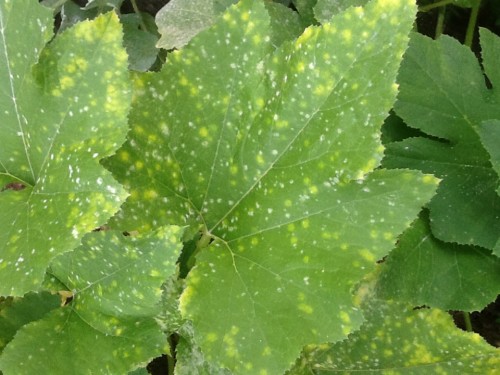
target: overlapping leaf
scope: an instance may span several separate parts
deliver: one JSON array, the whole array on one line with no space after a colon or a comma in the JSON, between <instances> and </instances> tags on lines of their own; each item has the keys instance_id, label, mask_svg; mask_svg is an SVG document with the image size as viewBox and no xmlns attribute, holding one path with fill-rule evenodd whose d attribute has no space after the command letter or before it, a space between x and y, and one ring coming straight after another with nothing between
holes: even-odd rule
<instances>
[{"instance_id":1,"label":"overlapping leaf","mask_svg":"<svg viewBox=\"0 0 500 375\"><path fill-rule=\"evenodd\" d=\"M481 38L487 76L492 76L493 89L487 89L483 73L473 53L454 39L444 36L435 41L418 34L414 34L399 74L400 92L395 108L396 112L409 125L435 138L417 137L388 145L384 162L385 167L405 168L417 168L427 173L432 173L443 179L437 194L429 204L432 233L440 240L480 246L493 249L500 239L500 198L497 192L500 178L492 167L491 155L487 152L478 134L484 121L494 121L500 119L500 105L498 90L498 61L493 58L499 54L500 43L490 41L499 39L483 30ZM489 35L490 43L483 42L485 35Z\"/></svg>"},{"instance_id":2,"label":"overlapping leaf","mask_svg":"<svg viewBox=\"0 0 500 375\"><path fill-rule=\"evenodd\" d=\"M0 358L0 368L4 374L32 374L36 372L62 374L84 374L93 373L118 374L127 372L168 350L166 337L153 318L159 312L160 288L165 279L176 271L175 263L181 248L179 227L166 227L148 235L133 237L124 237L120 232L97 232L86 236L81 247L56 259L48 272L73 295L73 300L68 305L50 312L43 319L25 326L8 345Z\"/></svg>"},{"instance_id":3,"label":"overlapping leaf","mask_svg":"<svg viewBox=\"0 0 500 375\"><path fill-rule=\"evenodd\" d=\"M403 304L389 303L372 300L366 310L367 320L360 331L351 335L348 340L337 344L307 349L305 355L288 375L321 374L341 373L398 374L496 374L500 365L500 351L489 345L477 334L460 331L455 327L451 318L447 313L436 309L423 309L415 310Z\"/></svg>"},{"instance_id":4,"label":"overlapping leaf","mask_svg":"<svg viewBox=\"0 0 500 375\"><path fill-rule=\"evenodd\" d=\"M127 129L126 119L130 101L126 54L121 45L121 30L116 16L112 14L104 15L92 22L84 22L56 38L44 52L38 65L33 68L50 34L52 13L31 0L0 2L0 117L0 188L1 231L0 238L0 295L20 295L38 288L43 279L46 267L55 256L76 247L85 233L102 224L118 209L127 194L106 170L99 165L100 159L111 154L123 143Z\"/></svg>"},{"instance_id":5,"label":"overlapping leaf","mask_svg":"<svg viewBox=\"0 0 500 375\"><path fill-rule=\"evenodd\" d=\"M475 311L480 310L493 300L500 292L500 260L485 249L476 247L445 243L434 238L430 231L427 217L420 217L400 239L396 248L390 254L382 266L378 287L378 294L384 297L406 302L418 306L424 305L439 308L443 310L456 310Z\"/></svg>"},{"instance_id":6,"label":"overlapping leaf","mask_svg":"<svg viewBox=\"0 0 500 375\"><path fill-rule=\"evenodd\" d=\"M362 317L352 300L351 289L393 245L397 236L409 223L435 190L435 178L410 171L381 171L369 174L381 160L380 126L392 104L396 93L395 78L415 12L413 2L377 0L362 8L352 8L326 25L307 29L296 42L285 44L272 55L269 21L264 5L257 1L244 1L229 10L212 29L201 34L183 51L172 54L162 73L136 76L136 105L131 114L132 130L129 141L107 165L114 170L118 178L131 187L131 197L113 224L127 229L146 228L168 222L187 223L215 241L207 248L202 250L196 266L188 276L188 286L181 299L182 313L193 321L195 338L208 360L239 373L281 373L291 364L305 343L341 340L361 324Z\"/></svg>"},{"instance_id":7,"label":"overlapping leaf","mask_svg":"<svg viewBox=\"0 0 500 375\"><path fill-rule=\"evenodd\" d=\"M40 319L47 313L60 305L60 300L58 296L52 295L48 292L30 293L21 298L10 298L0 302L0 354L9 341L10 342L18 330L27 323Z\"/></svg>"}]
</instances>

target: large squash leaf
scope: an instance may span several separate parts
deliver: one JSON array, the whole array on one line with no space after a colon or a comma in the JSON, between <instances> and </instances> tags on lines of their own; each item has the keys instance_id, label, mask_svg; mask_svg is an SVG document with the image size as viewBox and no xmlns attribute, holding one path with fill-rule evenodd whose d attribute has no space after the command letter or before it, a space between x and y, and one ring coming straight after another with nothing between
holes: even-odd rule
<instances>
[{"instance_id":1,"label":"large squash leaf","mask_svg":"<svg viewBox=\"0 0 500 375\"><path fill-rule=\"evenodd\" d=\"M500 238L500 197L497 193L500 178L492 167L492 158L485 148L479 135L483 123L500 119L500 104L498 90L498 61L491 61L499 52L491 49L500 48L500 43L483 43L483 32L481 41L486 64L486 73L492 77L493 89L487 89L483 73L476 58L472 52L453 38L444 36L435 41L419 34L414 34L399 74L400 92L395 108L396 112L408 125L434 137L415 137L388 145L383 166L395 168L417 168L427 173L432 173L443 179L437 194L429 204L432 234L442 241L479 246L494 249Z\"/></svg>"},{"instance_id":2,"label":"large squash leaf","mask_svg":"<svg viewBox=\"0 0 500 375\"><path fill-rule=\"evenodd\" d=\"M84 22L56 38L44 51L33 75L33 67L51 33L51 12L30 0L17 0L0 2L0 113L1 118L0 137L0 208L1 212L0 225L3 229L0 234L0 295L20 295L38 288L44 277L46 267L55 256L76 247L85 233L102 224L117 210L126 196L125 192L99 163L100 159L111 154L123 143L127 129L126 120L130 101L127 56L121 45L121 30L115 14L104 15L92 22Z\"/></svg>"},{"instance_id":3,"label":"large squash leaf","mask_svg":"<svg viewBox=\"0 0 500 375\"><path fill-rule=\"evenodd\" d=\"M73 299L68 304L47 314L43 319L24 326L7 346L0 357L0 368L5 375L42 373L51 374L124 374L168 350L167 338L154 319L159 310L162 282L176 271L175 264L181 248L179 227L166 227L146 235L134 237L125 237L121 233L112 231L88 234L84 239L82 246L55 259L49 270L50 275L66 287L67 296Z\"/></svg>"},{"instance_id":4,"label":"large squash leaf","mask_svg":"<svg viewBox=\"0 0 500 375\"><path fill-rule=\"evenodd\" d=\"M344 374L360 373L381 374L424 374L496 374L500 365L500 350L489 345L477 333L469 333L458 330L448 313L435 309L413 309L403 304L371 300L366 309L367 321L359 332L353 333L347 341L320 347L311 347L305 350L303 357L288 375L321 374L339 373Z\"/></svg>"},{"instance_id":5,"label":"large squash leaf","mask_svg":"<svg viewBox=\"0 0 500 375\"><path fill-rule=\"evenodd\" d=\"M172 54L161 74L136 75L136 100L131 115L132 129L128 143L107 164L131 190L131 196L112 224L125 229L143 229L167 223L185 223L191 226L190 233L202 230L197 264L187 278L188 285L181 298L182 314L193 321L195 343L199 344L207 360L238 373L281 373L292 363L305 343L341 340L361 325L362 316L351 297L351 289L392 247L399 233L403 232L435 190L436 179L416 172L383 170L371 173L382 157L379 129L396 96L395 78L416 10L412 1L375 0L364 8L352 8L321 27L310 27L294 43L286 43L273 53L268 15L261 1L244 1L228 10L210 31L199 34L186 49Z\"/></svg>"}]
</instances>

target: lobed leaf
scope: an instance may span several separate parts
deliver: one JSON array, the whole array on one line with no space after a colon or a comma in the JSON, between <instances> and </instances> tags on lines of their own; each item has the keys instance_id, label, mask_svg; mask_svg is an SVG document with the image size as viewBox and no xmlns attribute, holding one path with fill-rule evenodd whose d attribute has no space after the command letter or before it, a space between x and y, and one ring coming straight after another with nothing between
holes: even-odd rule
<instances>
[{"instance_id":1,"label":"lobed leaf","mask_svg":"<svg viewBox=\"0 0 500 375\"><path fill-rule=\"evenodd\" d=\"M437 240L431 233L427 215L422 215L400 238L397 246L389 255L381 267L380 274L378 278L377 293L381 297L409 303L415 306L425 305L431 307L435 307L445 310L477 311L482 309L500 294L500 260L483 248L446 243Z\"/></svg>"},{"instance_id":2,"label":"lobed leaf","mask_svg":"<svg viewBox=\"0 0 500 375\"><path fill-rule=\"evenodd\" d=\"M176 271L175 263L181 248L179 227L164 227L150 234L136 237L124 237L120 232L108 231L89 234L84 239L82 246L55 259L48 273L64 286L73 299L65 306L50 312L42 319L24 326L7 346L0 358L0 368L4 374L62 373L69 374L118 374L127 372L168 350L166 337L154 319L160 308L161 286L165 279Z\"/></svg>"},{"instance_id":3,"label":"lobed leaf","mask_svg":"<svg viewBox=\"0 0 500 375\"><path fill-rule=\"evenodd\" d=\"M500 228L500 198L496 191L499 183L499 177L492 168L490 157L478 135L483 121L500 119L500 107L496 99L498 87L488 91L485 85L485 79L475 56L467 47L461 45L454 39L444 36L435 41L418 34L414 34L399 74L400 92L394 110L409 125L433 137L416 137L388 145L383 166L391 168L415 168L427 173L432 173L443 179L437 194L429 204L432 233L442 241L481 246L492 250L500 238L500 232L491 228ZM492 44L484 44L483 51L488 52ZM489 71L496 69L489 63Z\"/></svg>"},{"instance_id":4,"label":"lobed leaf","mask_svg":"<svg viewBox=\"0 0 500 375\"><path fill-rule=\"evenodd\" d=\"M380 127L396 96L395 78L413 20L415 9L413 2L377 0L362 8L353 8L333 19L333 23L307 29L294 43L286 43L273 53L269 16L261 1L243 1L228 10L209 31L199 34L183 51L173 53L160 74L135 75L136 100L131 115L132 129L128 143L106 163L120 181L131 187L131 196L111 225L125 229L144 229L167 223L187 223L192 237L200 228L209 247L201 250L195 267L187 277L188 285L181 298L181 312L193 322L195 342L201 347L205 360L239 373L282 373L293 361L304 344L341 340L361 325L362 315L352 299L351 288L391 249L399 233L404 230L435 191L436 179L411 171L373 171L381 160Z\"/></svg>"},{"instance_id":5,"label":"lobed leaf","mask_svg":"<svg viewBox=\"0 0 500 375\"><path fill-rule=\"evenodd\" d=\"M60 297L46 292L41 293L29 293L22 297L10 298L0 302L0 354L4 348L13 338L19 329L30 322L35 321L41 318L47 313L60 305Z\"/></svg>"},{"instance_id":6,"label":"lobed leaf","mask_svg":"<svg viewBox=\"0 0 500 375\"><path fill-rule=\"evenodd\" d=\"M2 213L0 224L4 229L0 235L0 295L13 295L20 296L29 291L38 289L42 281L48 264L57 255L75 248L85 233L102 224L115 212L126 197L125 191L99 163L100 159L113 153L123 143L127 129L127 114L130 103L129 79L127 69L127 56L121 45L121 30L116 14L103 15L91 22L83 22L59 36L40 54L51 33L51 12L31 0L1 1L0 8L0 86L3 94L0 98L2 125L0 132L0 209Z\"/></svg>"},{"instance_id":7,"label":"lobed leaf","mask_svg":"<svg viewBox=\"0 0 500 375\"><path fill-rule=\"evenodd\" d=\"M291 375L345 373L368 372L372 374L425 374L434 373L451 374L455 373L470 374L496 374L500 363L499 349L489 346L477 333L469 333L457 330L450 316L441 310L424 308L416 310L402 304L372 300L365 307L367 319L361 330L351 335L348 340L335 344L306 348L304 355L289 374Z\"/></svg>"}]
</instances>

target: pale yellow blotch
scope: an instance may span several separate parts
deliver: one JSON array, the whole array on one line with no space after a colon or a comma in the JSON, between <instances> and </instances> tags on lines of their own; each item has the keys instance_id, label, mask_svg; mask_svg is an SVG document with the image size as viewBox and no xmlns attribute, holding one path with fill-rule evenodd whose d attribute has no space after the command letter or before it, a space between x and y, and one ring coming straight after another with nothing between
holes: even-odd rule
<instances>
[{"instance_id":1,"label":"pale yellow blotch","mask_svg":"<svg viewBox=\"0 0 500 375\"><path fill-rule=\"evenodd\" d=\"M349 314L344 311L341 311L339 314L340 320L345 324L350 324L351 322L351 320Z\"/></svg>"},{"instance_id":2,"label":"pale yellow blotch","mask_svg":"<svg viewBox=\"0 0 500 375\"><path fill-rule=\"evenodd\" d=\"M359 251L359 253L363 258L369 262L375 262L376 258L375 258L374 254L367 249L363 249Z\"/></svg>"},{"instance_id":3,"label":"pale yellow blotch","mask_svg":"<svg viewBox=\"0 0 500 375\"><path fill-rule=\"evenodd\" d=\"M121 151L118 153L118 157L123 161L126 162L130 160L130 154L126 151Z\"/></svg>"},{"instance_id":4,"label":"pale yellow blotch","mask_svg":"<svg viewBox=\"0 0 500 375\"><path fill-rule=\"evenodd\" d=\"M383 235L385 240L391 241L395 238L394 237L393 233L389 232L384 232L384 234Z\"/></svg>"},{"instance_id":5,"label":"pale yellow blotch","mask_svg":"<svg viewBox=\"0 0 500 375\"><path fill-rule=\"evenodd\" d=\"M309 228L310 224L309 220L307 219L303 220L302 220L301 224L304 229L305 229Z\"/></svg>"},{"instance_id":6,"label":"pale yellow blotch","mask_svg":"<svg viewBox=\"0 0 500 375\"><path fill-rule=\"evenodd\" d=\"M136 169L138 170L142 170L144 167L144 163L141 161L139 160L134 163Z\"/></svg>"},{"instance_id":7,"label":"pale yellow blotch","mask_svg":"<svg viewBox=\"0 0 500 375\"><path fill-rule=\"evenodd\" d=\"M341 35L345 42L350 43L352 39L352 31L350 29L346 29L342 31Z\"/></svg>"},{"instance_id":8,"label":"pale yellow blotch","mask_svg":"<svg viewBox=\"0 0 500 375\"><path fill-rule=\"evenodd\" d=\"M310 305L303 303L302 303L298 305L298 309L303 312L309 315L311 315L314 311L314 309Z\"/></svg>"},{"instance_id":9,"label":"pale yellow blotch","mask_svg":"<svg viewBox=\"0 0 500 375\"><path fill-rule=\"evenodd\" d=\"M259 154L259 155L256 156L256 161L258 165L263 165L265 164L265 160L263 156Z\"/></svg>"},{"instance_id":10,"label":"pale yellow blotch","mask_svg":"<svg viewBox=\"0 0 500 375\"><path fill-rule=\"evenodd\" d=\"M238 172L238 168L237 166L233 164L233 165L230 166L230 172L232 175L236 175Z\"/></svg>"},{"instance_id":11,"label":"pale yellow blotch","mask_svg":"<svg viewBox=\"0 0 500 375\"><path fill-rule=\"evenodd\" d=\"M63 96L62 95L61 90L57 88L55 90L54 88L51 92L52 96L59 97Z\"/></svg>"},{"instance_id":12,"label":"pale yellow blotch","mask_svg":"<svg viewBox=\"0 0 500 375\"><path fill-rule=\"evenodd\" d=\"M423 183L428 184L438 184L440 181L441 180L432 175L424 175L422 179Z\"/></svg>"},{"instance_id":13,"label":"pale yellow blotch","mask_svg":"<svg viewBox=\"0 0 500 375\"><path fill-rule=\"evenodd\" d=\"M316 185L313 185L309 187L309 192L314 195L318 193L319 190L318 189Z\"/></svg>"},{"instance_id":14,"label":"pale yellow blotch","mask_svg":"<svg viewBox=\"0 0 500 375\"><path fill-rule=\"evenodd\" d=\"M248 21L250 17L250 16L249 12L246 11L242 13L240 17L242 21Z\"/></svg>"},{"instance_id":15,"label":"pale yellow blotch","mask_svg":"<svg viewBox=\"0 0 500 375\"><path fill-rule=\"evenodd\" d=\"M122 328L118 328L115 330L115 334L116 336L120 336L122 334L123 330Z\"/></svg>"},{"instance_id":16,"label":"pale yellow blotch","mask_svg":"<svg viewBox=\"0 0 500 375\"><path fill-rule=\"evenodd\" d=\"M375 230L371 230L370 233L370 237L374 239L377 239L379 236L379 232Z\"/></svg>"},{"instance_id":17,"label":"pale yellow blotch","mask_svg":"<svg viewBox=\"0 0 500 375\"><path fill-rule=\"evenodd\" d=\"M270 356L272 352L271 348L268 346L264 347L264 348L262 352L262 356Z\"/></svg>"},{"instance_id":18,"label":"pale yellow blotch","mask_svg":"<svg viewBox=\"0 0 500 375\"><path fill-rule=\"evenodd\" d=\"M324 85L320 84L314 89L313 93L318 96L323 96L326 92L326 87Z\"/></svg>"},{"instance_id":19,"label":"pale yellow blotch","mask_svg":"<svg viewBox=\"0 0 500 375\"><path fill-rule=\"evenodd\" d=\"M309 256L304 256L302 260L303 260L303 263L308 264L310 259Z\"/></svg>"},{"instance_id":20,"label":"pale yellow blotch","mask_svg":"<svg viewBox=\"0 0 500 375\"><path fill-rule=\"evenodd\" d=\"M253 237L250 242L252 243L250 244L254 246L258 245L259 241L258 238L254 237Z\"/></svg>"},{"instance_id":21,"label":"pale yellow blotch","mask_svg":"<svg viewBox=\"0 0 500 375\"><path fill-rule=\"evenodd\" d=\"M293 223L291 223L287 225L287 228L288 232L294 232L296 228L295 224Z\"/></svg>"},{"instance_id":22,"label":"pale yellow blotch","mask_svg":"<svg viewBox=\"0 0 500 375\"><path fill-rule=\"evenodd\" d=\"M179 84L182 86L187 86L189 83L189 81L186 76L182 75L179 79Z\"/></svg>"},{"instance_id":23,"label":"pale yellow blotch","mask_svg":"<svg viewBox=\"0 0 500 375\"><path fill-rule=\"evenodd\" d=\"M292 201L288 199L286 201L285 199L284 206L287 207L291 207L292 205Z\"/></svg>"},{"instance_id":24,"label":"pale yellow blotch","mask_svg":"<svg viewBox=\"0 0 500 375\"><path fill-rule=\"evenodd\" d=\"M259 109L264 107L265 103L264 99L261 97L260 97L256 99L256 104Z\"/></svg>"},{"instance_id":25,"label":"pale yellow blotch","mask_svg":"<svg viewBox=\"0 0 500 375\"><path fill-rule=\"evenodd\" d=\"M68 76L62 76L60 80L60 86L62 90L65 90L74 86L75 84L73 78L72 78Z\"/></svg>"},{"instance_id":26,"label":"pale yellow blotch","mask_svg":"<svg viewBox=\"0 0 500 375\"><path fill-rule=\"evenodd\" d=\"M207 128L206 127L202 127L199 129L199 133L200 137L205 138L208 136L209 132Z\"/></svg>"},{"instance_id":27,"label":"pale yellow blotch","mask_svg":"<svg viewBox=\"0 0 500 375\"><path fill-rule=\"evenodd\" d=\"M299 72L303 72L305 70L305 66L304 62L299 62L296 66L296 71Z\"/></svg>"},{"instance_id":28,"label":"pale yellow blotch","mask_svg":"<svg viewBox=\"0 0 500 375\"><path fill-rule=\"evenodd\" d=\"M290 239L291 246L292 245L296 245L298 242L298 238L294 236L293 235Z\"/></svg>"},{"instance_id":29,"label":"pale yellow blotch","mask_svg":"<svg viewBox=\"0 0 500 375\"><path fill-rule=\"evenodd\" d=\"M252 39L253 44L257 46L261 44L262 42L262 37L259 35L257 34L253 36Z\"/></svg>"},{"instance_id":30,"label":"pale yellow blotch","mask_svg":"<svg viewBox=\"0 0 500 375\"><path fill-rule=\"evenodd\" d=\"M289 124L290 123L286 120L277 120L275 123L276 128L280 129L287 128L288 128Z\"/></svg>"}]
</instances>

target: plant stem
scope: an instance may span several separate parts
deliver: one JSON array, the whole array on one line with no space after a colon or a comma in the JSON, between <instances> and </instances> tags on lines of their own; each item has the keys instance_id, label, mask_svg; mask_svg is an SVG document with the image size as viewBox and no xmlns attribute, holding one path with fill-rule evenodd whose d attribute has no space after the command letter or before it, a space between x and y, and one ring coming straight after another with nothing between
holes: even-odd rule
<instances>
[{"instance_id":1,"label":"plant stem","mask_svg":"<svg viewBox=\"0 0 500 375\"><path fill-rule=\"evenodd\" d=\"M481 0L476 0L471 10L471 13L468 24L465 38L464 45L471 47L473 41L475 28L476 28L477 21Z\"/></svg>"},{"instance_id":2,"label":"plant stem","mask_svg":"<svg viewBox=\"0 0 500 375\"><path fill-rule=\"evenodd\" d=\"M435 3L426 5L418 8L418 11L422 12L426 12L435 8L447 5L453 2L453 0L442 0Z\"/></svg>"},{"instance_id":3,"label":"plant stem","mask_svg":"<svg viewBox=\"0 0 500 375\"><path fill-rule=\"evenodd\" d=\"M142 17L140 10L137 5L136 0L131 0L131 2L134 12L138 15L141 28L142 28L142 30L146 32L149 31Z\"/></svg>"},{"instance_id":4,"label":"plant stem","mask_svg":"<svg viewBox=\"0 0 500 375\"><path fill-rule=\"evenodd\" d=\"M463 313L464 323L465 321L465 327L467 332L473 332L472 325L470 317L470 313L465 311L461 313Z\"/></svg>"},{"instance_id":5,"label":"plant stem","mask_svg":"<svg viewBox=\"0 0 500 375\"><path fill-rule=\"evenodd\" d=\"M437 39L443 33L444 29L444 23L446 6L442 6L444 7L439 8L438 13L438 17L436 25L435 35L435 39Z\"/></svg>"}]
</instances>

